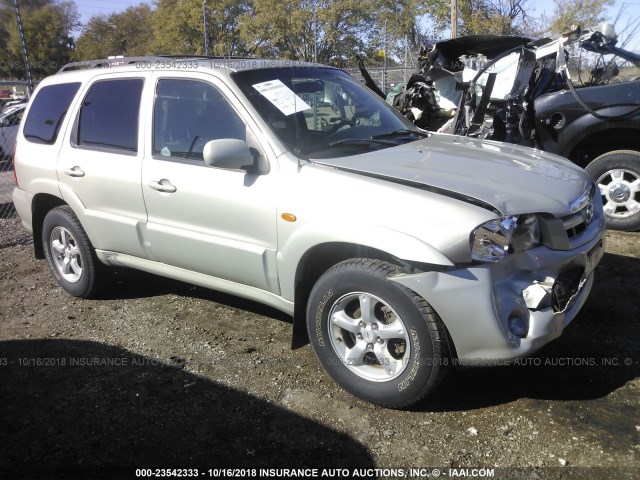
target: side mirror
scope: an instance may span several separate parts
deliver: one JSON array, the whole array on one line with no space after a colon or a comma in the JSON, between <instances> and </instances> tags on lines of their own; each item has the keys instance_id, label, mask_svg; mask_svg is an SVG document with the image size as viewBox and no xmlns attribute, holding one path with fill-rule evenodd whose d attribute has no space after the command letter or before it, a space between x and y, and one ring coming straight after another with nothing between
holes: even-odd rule
<instances>
[{"instance_id":1,"label":"side mirror","mask_svg":"<svg viewBox=\"0 0 640 480\"><path fill-rule=\"evenodd\" d=\"M206 164L212 167L230 169L240 169L255 166L256 160L250 150L248 145L245 141L237 139L219 139L213 140L206 143L203 150L203 157Z\"/></svg>"}]
</instances>

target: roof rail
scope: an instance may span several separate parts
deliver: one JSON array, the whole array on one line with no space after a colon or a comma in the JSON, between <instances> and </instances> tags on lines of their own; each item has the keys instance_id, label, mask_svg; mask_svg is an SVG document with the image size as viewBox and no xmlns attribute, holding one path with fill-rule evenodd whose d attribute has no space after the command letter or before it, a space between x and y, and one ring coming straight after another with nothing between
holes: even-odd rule
<instances>
[{"instance_id":1,"label":"roof rail","mask_svg":"<svg viewBox=\"0 0 640 480\"><path fill-rule=\"evenodd\" d=\"M185 54L160 54L155 57L170 58L186 58L203 59L222 60L226 59L231 60L252 60L258 58L253 56L233 55L229 55L217 56L207 55Z\"/></svg>"},{"instance_id":2,"label":"roof rail","mask_svg":"<svg viewBox=\"0 0 640 480\"><path fill-rule=\"evenodd\" d=\"M189 54L180 55L168 54L161 54L161 55L126 57L117 57L102 59L72 62L65 65L56 72L59 73L76 70L96 68L110 68L123 65L129 65L137 62L172 59L201 59L222 60L227 59L231 60L246 59L252 59L256 57L240 56L213 56Z\"/></svg>"}]
</instances>

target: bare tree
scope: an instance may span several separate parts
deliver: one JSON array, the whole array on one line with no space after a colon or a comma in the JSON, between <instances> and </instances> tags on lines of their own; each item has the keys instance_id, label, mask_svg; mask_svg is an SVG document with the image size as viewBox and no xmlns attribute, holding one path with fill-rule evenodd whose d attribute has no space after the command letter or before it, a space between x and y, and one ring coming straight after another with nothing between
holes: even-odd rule
<instances>
[{"instance_id":1,"label":"bare tree","mask_svg":"<svg viewBox=\"0 0 640 480\"><path fill-rule=\"evenodd\" d=\"M636 38L640 32L640 16L629 10L637 7L626 2L623 2L619 8L613 23L618 36L618 42L617 46L621 48L625 48L632 42L640 43L640 38ZM623 27L622 25L625 20L627 20ZM621 25L622 27L618 32L618 29Z\"/></svg>"},{"instance_id":2,"label":"bare tree","mask_svg":"<svg viewBox=\"0 0 640 480\"><path fill-rule=\"evenodd\" d=\"M507 35L525 33L528 29L527 25L530 17L527 12L527 8L528 0L490 0L486 4L490 19L494 18L498 26L496 33Z\"/></svg>"}]
</instances>

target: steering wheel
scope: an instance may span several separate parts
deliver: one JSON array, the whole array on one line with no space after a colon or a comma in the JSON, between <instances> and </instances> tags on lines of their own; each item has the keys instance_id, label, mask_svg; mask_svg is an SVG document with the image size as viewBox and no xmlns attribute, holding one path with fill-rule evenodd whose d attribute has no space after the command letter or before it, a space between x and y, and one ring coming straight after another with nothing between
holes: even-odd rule
<instances>
[{"instance_id":1,"label":"steering wheel","mask_svg":"<svg viewBox=\"0 0 640 480\"><path fill-rule=\"evenodd\" d=\"M341 118L328 130L327 131L329 135L331 135L341 130L346 127L350 128L353 127L352 121L345 118Z\"/></svg>"}]
</instances>

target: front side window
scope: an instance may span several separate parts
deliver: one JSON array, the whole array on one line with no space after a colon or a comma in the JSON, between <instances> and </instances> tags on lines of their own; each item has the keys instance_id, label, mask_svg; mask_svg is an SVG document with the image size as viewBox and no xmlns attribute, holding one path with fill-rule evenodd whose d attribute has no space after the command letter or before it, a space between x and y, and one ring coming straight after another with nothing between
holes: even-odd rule
<instances>
[{"instance_id":1,"label":"front side window","mask_svg":"<svg viewBox=\"0 0 640 480\"><path fill-rule=\"evenodd\" d=\"M192 160L203 160L204 145L211 140L228 138L246 140L246 126L219 90L212 85L201 81L176 79L160 79L157 85L154 109L154 122L153 155L164 157L173 157Z\"/></svg>"},{"instance_id":2,"label":"front side window","mask_svg":"<svg viewBox=\"0 0 640 480\"><path fill-rule=\"evenodd\" d=\"M51 144L55 143L62 122L72 101L81 85L78 81L71 83L65 83L47 86L42 88L34 98L24 127L24 137L29 141L35 143Z\"/></svg>"},{"instance_id":3,"label":"front side window","mask_svg":"<svg viewBox=\"0 0 640 480\"><path fill-rule=\"evenodd\" d=\"M137 153L139 110L144 79L116 79L98 81L91 87L82 104L79 118L77 136L77 145L82 146L124 150Z\"/></svg>"}]
</instances>

